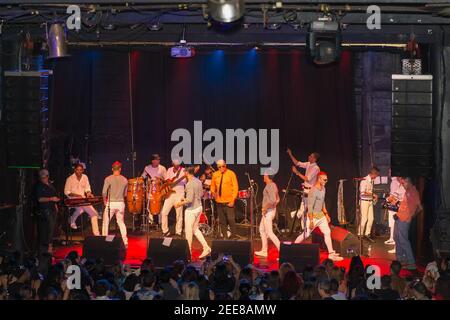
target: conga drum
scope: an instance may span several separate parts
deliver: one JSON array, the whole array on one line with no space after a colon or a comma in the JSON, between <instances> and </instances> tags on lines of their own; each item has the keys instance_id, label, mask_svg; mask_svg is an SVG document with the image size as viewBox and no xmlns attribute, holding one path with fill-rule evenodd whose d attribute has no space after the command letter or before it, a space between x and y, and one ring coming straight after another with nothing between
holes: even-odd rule
<instances>
[{"instance_id":1,"label":"conga drum","mask_svg":"<svg viewBox=\"0 0 450 320\"><path fill-rule=\"evenodd\" d=\"M137 178L130 179L128 180L127 201L127 205L129 213L134 214L138 214L142 212L144 199L144 180L141 176Z\"/></svg>"},{"instance_id":2,"label":"conga drum","mask_svg":"<svg viewBox=\"0 0 450 320\"><path fill-rule=\"evenodd\" d=\"M159 179L151 179L153 180L148 180L147 194L148 202L148 209L151 215L157 215L160 213L162 205L162 201L161 190L162 181Z\"/></svg>"}]
</instances>

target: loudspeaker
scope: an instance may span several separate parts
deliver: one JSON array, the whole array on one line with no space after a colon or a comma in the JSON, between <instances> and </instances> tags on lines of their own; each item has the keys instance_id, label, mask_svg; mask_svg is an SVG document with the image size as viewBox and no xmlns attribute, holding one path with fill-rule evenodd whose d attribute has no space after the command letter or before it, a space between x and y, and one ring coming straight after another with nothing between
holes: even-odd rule
<instances>
[{"instance_id":1,"label":"loudspeaker","mask_svg":"<svg viewBox=\"0 0 450 320\"><path fill-rule=\"evenodd\" d=\"M214 261L218 256L221 252L225 255L231 255L234 261L243 267L249 264L253 263L253 254L251 250L251 245L250 241L226 240L212 240L212 250L211 257Z\"/></svg>"},{"instance_id":2,"label":"loudspeaker","mask_svg":"<svg viewBox=\"0 0 450 320\"><path fill-rule=\"evenodd\" d=\"M167 266L178 260L182 260L186 263L190 261L190 253L188 243L186 239L164 238L150 238L147 253L147 257L151 258L156 268L163 268Z\"/></svg>"},{"instance_id":3,"label":"loudspeaker","mask_svg":"<svg viewBox=\"0 0 450 320\"><path fill-rule=\"evenodd\" d=\"M90 259L102 259L106 265L114 265L118 261L124 261L126 256L126 250L125 246L121 237L113 236L105 237L107 236L90 236L85 238L83 245L83 256Z\"/></svg>"},{"instance_id":4,"label":"loudspeaker","mask_svg":"<svg viewBox=\"0 0 450 320\"><path fill-rule=\"evenodd\" d=\"M432 175L433 160L433 131L432 108L432 75L393 75L392 77L392 117L391 140L391 170L393 176L428 176Z\"/></svg>"},{"instance_id":5,"label":"loudspeaker","mask_svg":"<svg viewBox=\"0 0 450 320\"><path fill-rule=\"evenodd\" d=\"M330 226L333 249L343 257L347 257L351 258L352 256L360 254L360 242L357 236L345 229L337 226ZM312 242L319 244L320 248L327 250L324 239L323 235L317 227L312 234Z\"/></svg>"},{"instance_id":6,"label":"loudspeaker","mask_svg":"<svg viewBox=\"0 0 450 320\"><path fill-rule=\"evenodd\" d=\"M292 264L295 268L296 272L303 272L305 268L309 266L314 267L320 263L320 250L318 244L301 244L289 243L285 242L281 243L279 257L279 264L287 262Z\"/></svg>"},{"instance_id":7,"label":"loudspeaker","mask_svg":"<svg viewBox=\"0 0 450 320\"><path fill-rule=\"evenodd\" d=\"M7 150L7 165L11 168L21 168L25 167L34 168L38 168L45 167L48 160L49 154L48 137L50 96L49 93L49 77L50 71L30 71L24 72L6 71L3 89L4 116Z\"/></svg>"}]
</instances>

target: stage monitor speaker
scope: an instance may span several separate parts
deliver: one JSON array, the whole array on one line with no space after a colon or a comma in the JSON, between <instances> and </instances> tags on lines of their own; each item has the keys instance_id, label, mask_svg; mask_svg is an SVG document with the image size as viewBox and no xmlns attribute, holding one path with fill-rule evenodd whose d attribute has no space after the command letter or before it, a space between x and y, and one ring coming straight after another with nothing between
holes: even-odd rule
<instances>
[{"instance_id":1,"label":"stage monitor speaker","mask_svg":"<svg viewBox=\"0 0 450 320\"><path fill-rule=\"evenodd\" d=\"M279 257L279 264L287 262L292 264L297 272L303 272L306 267L313 267L317 266L320 262L320 250L318 244L301 244L289 243L285 242L281 243Z\"/></svg>"},{"instance_id":2,"label":"stage monitor speaker","mask_svg":"<svg viewBox=\"0 0 450 320\"><path fill-rule=\"evenodd\" d=\"M186 263L190 261L190 253L188 243L186 239L164 238L150 238L148 246L147 257L151 259L155 267L159 268L163 268L174 263L175 261L180 260L184 261Z\"/></svg>"},{"instance_id":3,"label":"stage monitor speaker","mask_svg":"<svg viewBox=\"0 0 450 320\"><path fill-rule=\"evenodd\" d=\"M107 236L89 236L84 240L83 247L83 251L82 255L89 259L102 259L106 265L113 265L120 261L124 261L126 256L126 250L125 246L121 237L113 236L105 237Z\"/></svg>"},{"instance_id":4,"label":"stage monitor speaker","mask_svg":"<svg viewBox=\"0 0 450 320\"><path fill-rule=\"evenodd\" d=\"M333 249L343 257L347 257L350 258L354 256L360 254L360 242L357 236L353 234L347 230L341 227L335 226L331 226L331 237L332 241ZM319 244L320 248L327 250L324 240L323 235L317 227L312 234L312 242Z\"/></svg>"},{"instance_id":5,"label":"stage monitor speaker","mask_svg":"<svg viewBox=\"0 0 450 320\"><path fill-rule=\"evenodd\" d=\"M24 72L6 71L4 80L3 89L4 120L6 137L7 157L7 165L11 168L38 168L45 167L49 156L49 149L48 140L50 96L49 91L49 76L52 71L30 71Z\"/></svg>"},{"instance_id":6,"label":"stage monitor speaker","mask_svg":"<svg viewBox=\"0 0 450 320\"><path fill-rule=\"evenodd\" d=\"M211 257L214 261L218 256L221 252L225 255L231 255L234 261L243 267L249 264L253 263L253 254L251 250L251 245L250 241L228 240L212 240L212 250Z\"/></svg>"},{"instance_id":7,"label":"stage monitor speaker","mask_svg":"<svg viewBox=\"0 0 450 320\"><path fill-rule=\"evenodd\" d=\"M392 77L392 117L391 140L391 171L393 176L408 176L412 177L423 176L428 177L432 175L434 146L433 142L432 93L433 79L431 75L394 75Z\"/></svg>"}]
</instances>

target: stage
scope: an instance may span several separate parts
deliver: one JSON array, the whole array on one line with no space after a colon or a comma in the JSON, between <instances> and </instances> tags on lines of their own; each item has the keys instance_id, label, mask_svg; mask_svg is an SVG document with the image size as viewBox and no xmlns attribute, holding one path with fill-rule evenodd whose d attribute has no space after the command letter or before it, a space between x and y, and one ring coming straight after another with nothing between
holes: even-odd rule
<instances>
[{"instance_id":1,"label":"stage","mask_svg":"<svg viewBox=\"0 0 450 320\"><path fill-rule=\"evenodd\" d=\"M375 242L371 244L371 253L370 257L362 256L362 260L365 266L370 265L376 265L380 267L382 275L389 274L389 268L392 261L395 260L395 255L386 252L394 247L393 246L383 244L387 237L378 237ZM129 265L133 268L138 268L142 262L147 256L147 235L144 234L138 235L131 233L129 236L129 245L124 263ZM253 255L253 265L259 270L263 272L278 270L279 264L278 260L279 254L277 250L269 240L269 257L263 258ZM54 256L57 262L63 259L69 252L75 250L82 256L82 237L74 235L72 244L55 246L54 251ZM200 269L203 260L199 260L198 257L202 251L200 243L194 238L193 247L193 261L190 263ZM339 262L335 262L336 266L343 267L348 271L351 259L345 257L344 260ZM418 265L418 270L413 273L406 270L402 270L402 276L405 276L423 273L424 267ZM148 236L150 242L155 238L161 238L161 232L152 230ZM260 250L261 242L259 239L254 239L254 246L255 251ZM320 261L323 262L328 256L326 251L320 250ZM205 237L210 246L213 238L209 237ZM308 238L304 243L311 243L311 238ZM294 241L295 237L291 239L286 239L283 241ZM365 248L369 245L366 241L364 243ZM120 236L119 232L116 236Z\"/></svg>"}]
</instances>

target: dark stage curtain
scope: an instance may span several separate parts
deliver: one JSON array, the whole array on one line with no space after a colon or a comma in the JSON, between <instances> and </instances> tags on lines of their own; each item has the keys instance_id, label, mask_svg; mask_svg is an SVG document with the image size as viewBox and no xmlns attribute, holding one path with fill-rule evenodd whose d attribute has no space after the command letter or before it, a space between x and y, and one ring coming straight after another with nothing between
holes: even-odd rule
<instances>
[{"instance_id":1,"label":"dark stage curtain","mask_svg":"<svg viewBox=\"0 0 450 320\"><path fill-rule=\"evenodd\" d=\"M349 214L354 210L353 189L351 178L357 176L357 161L355 149L356 133L352 93L352 54L345 50L340 62L329 66L315 66L309 62L304 51L298 49L280 50L213 50L199 49L193 59L171 59L168 50L164 49L140 50L128 52L109 49L95 51L83 50L72 50L72 57L65 61L58 61L53 67L55 71L55 84L53 129L64 142L75 140L79 150L86 150L84 136L89 142L89 172L94 191L99 194L105 176L110 173L110 166L113 161L120 160L125 164L123 174L130 178L133 174L131 164L131 137L133 133L136 153L136 175L140 174L152 153L161 153L163 165L169 166L171 148L177 143L170 141L172 131L178 128L193 130L193 122L200 119L203 123L203 131L209 128L228 129L268 128L280 130L280 168L276 179L280 190L286 186L290 173L291 163L285 151L288 146L300 160L307 161L307 155L314 150L321 154L320 167L329 174L327 204L330 212L336 219L337 179L348 178L345 186L346 210ZM249 172L259 185L261 194L264 186L258 165L231 165L238 175L241 190L248 187L245 172ZM132 86L133 128L131 125L129 79ZM291 187L298 188L300 181L295 176Z\"/></svg>"}]
</instances>

